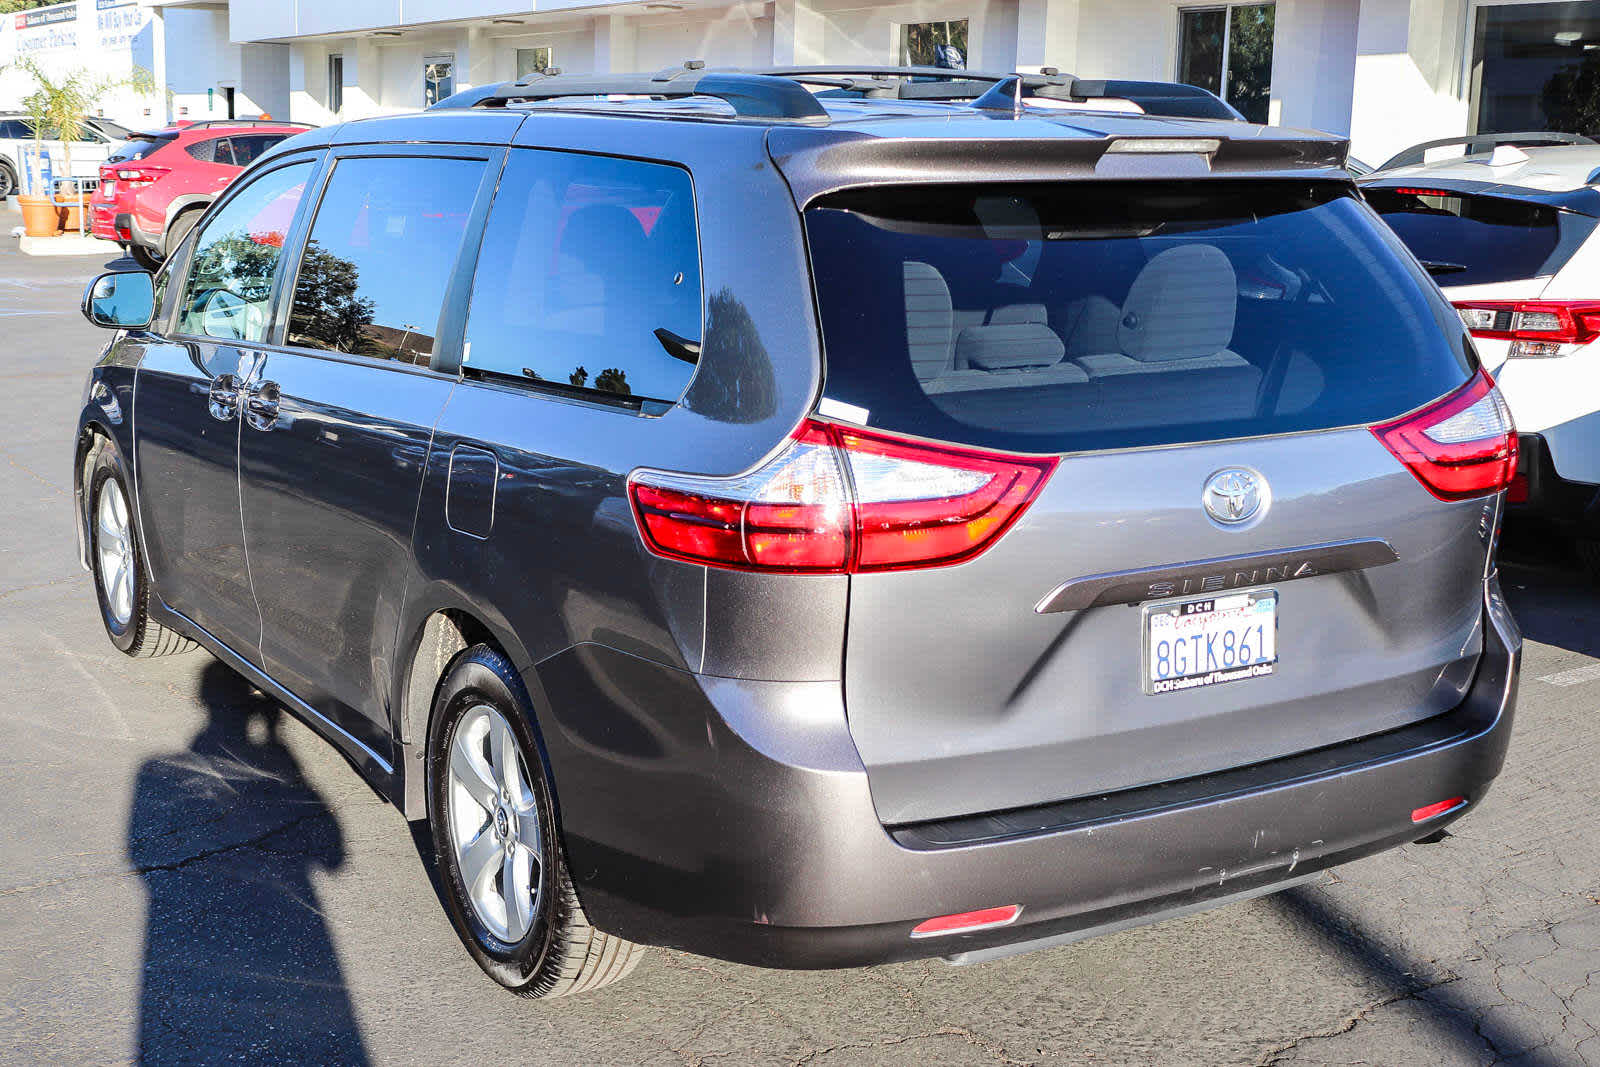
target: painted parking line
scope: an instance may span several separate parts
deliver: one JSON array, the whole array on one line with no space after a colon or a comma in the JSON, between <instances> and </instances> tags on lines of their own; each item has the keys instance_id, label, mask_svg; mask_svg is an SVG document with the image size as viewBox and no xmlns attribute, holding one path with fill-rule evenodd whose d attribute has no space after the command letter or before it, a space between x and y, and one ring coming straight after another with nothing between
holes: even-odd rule
<instances>
[{"instance_id":1,"label":"painted parking line","mask_svg":"<svg viewBox=\"0 0 1600 1067\"><path fill-rule=\"evenodd\" d=\"M1593 681L1600 681L1600 662L1586 666L1574 668L1539 677L1538 681L1560 687L1565 687L1587 683Z\"/></svg>"}]
</instances>

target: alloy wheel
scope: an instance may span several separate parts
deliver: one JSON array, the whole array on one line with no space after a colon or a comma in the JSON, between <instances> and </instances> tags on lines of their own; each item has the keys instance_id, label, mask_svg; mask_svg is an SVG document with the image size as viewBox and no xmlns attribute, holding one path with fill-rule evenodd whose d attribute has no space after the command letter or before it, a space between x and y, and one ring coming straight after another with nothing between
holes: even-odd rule
<instances>
[{"instance_id":1,"label":"alloy wheel","mask_svg":"<svg viewBox=\"0 0 1600 1067\"><path fill-rule=\"evenodd\" d=\"M465 712L456 727L449 753L447 813L450 835L462 881L477 918L496 939L513 945L527 935L542 900L543 880L541 815L520 747L504 714L489 704L477 704Z\"/></svg>"},{"instance_id":2,"label":"alloy wheel","mask_svg":"<svg viewBox=\"0 0 1600 1067\"><path fill-rule=\"evenodd\" d=\"M102 485L96 510L97 534L96 540L98 575L105 597L107 607L117 627L126 627L133 617L135 587L135 561L129 509L119 483L108 478Z\"/></svg>"}]
</instances>

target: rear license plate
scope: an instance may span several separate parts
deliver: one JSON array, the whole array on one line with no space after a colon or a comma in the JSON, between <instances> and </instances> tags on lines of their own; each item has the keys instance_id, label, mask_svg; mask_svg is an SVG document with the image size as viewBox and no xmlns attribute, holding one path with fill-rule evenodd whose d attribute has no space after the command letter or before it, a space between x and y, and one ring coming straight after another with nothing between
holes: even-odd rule
<instances>
[{"instance_id":1,"label":"rear license plate","mask_svg":"<svg viewBox=\"0 0 1600 1067\"><path fill-rule=\"evenodd\" d=\"M1144 685L1146 694L1160 694L1271 675L1278 657L1276 623L1277 594L1274 590L1227 595L1201 600L1145 606L1144 611Z\"/></svg>"}]
</instances>

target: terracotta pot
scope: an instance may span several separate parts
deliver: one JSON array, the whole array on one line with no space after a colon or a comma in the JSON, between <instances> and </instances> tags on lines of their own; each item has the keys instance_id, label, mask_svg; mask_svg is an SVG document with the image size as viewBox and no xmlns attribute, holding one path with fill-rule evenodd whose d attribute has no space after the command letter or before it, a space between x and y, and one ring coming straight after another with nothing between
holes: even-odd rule
<instances>
[{"instance_id":1,"label":"terracotta pot","mask_svg":"<svg viewBox=\"0 0 1600 1067\"><path fill-rule=\"evenodd\" d=\"M37 237L54 236L60 232L61 220L59 210L51 198L42 196L18 195L17 200L23 219L25 232L28 236Z\"/></svg>"},{"instance_id":2,"label":"terracotta pot","mask_svg":"<svg viewBox=\"0 0 1600 1067\"><path fill-rule=\"evenodd\" d=\"M64 232L75 234L79 231L80 221L80 207L75 203L61 208L61 225Z\"/></svg>"}]
</instances>

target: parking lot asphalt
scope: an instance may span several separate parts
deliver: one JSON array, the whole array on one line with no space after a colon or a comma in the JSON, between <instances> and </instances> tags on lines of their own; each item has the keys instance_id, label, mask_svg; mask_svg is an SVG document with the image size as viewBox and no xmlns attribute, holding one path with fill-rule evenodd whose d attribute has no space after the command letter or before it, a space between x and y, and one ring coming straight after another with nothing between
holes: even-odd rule
<instances>
[{"instance_id":1,"label":"parking lot asphalt","mask_svg":"<svg viewBox=\"0 0 1600 1067\"><path fill-rule=\"evenodd\" d=\"M1528 639L1516 733L1504 774L1485 802L1441 843L1412 846L1333 871L1312 887L1079 944L965 969L935 961L840 972L765 972L658 949L628 982L588 996L550 1003L516 1000L481 975L460 947L435 897L413 833L330 747L203 652L145 662L122 658L103 637L89 576L77 566L71 512L70 437L87 367L109 337L78 316L78 294L102 261L29 259L0 237L0 719L0 1063L202 1062L799 1064L1266 1063L1600 1063L1600 775L1600 599L1542 537L1523 535L1504 570L1507 592Z\"/></svg>"}]
</instances>

